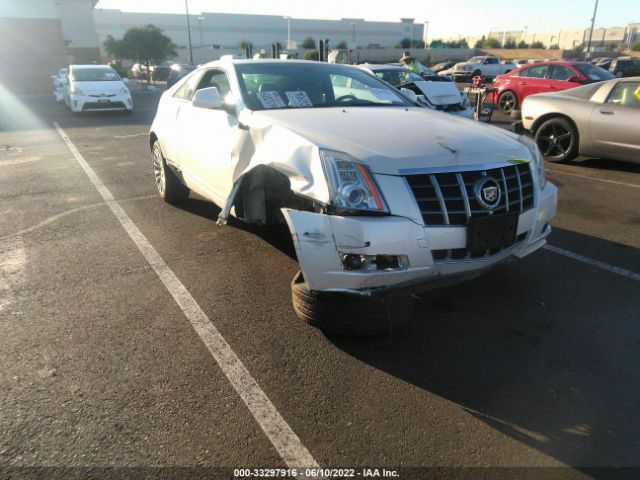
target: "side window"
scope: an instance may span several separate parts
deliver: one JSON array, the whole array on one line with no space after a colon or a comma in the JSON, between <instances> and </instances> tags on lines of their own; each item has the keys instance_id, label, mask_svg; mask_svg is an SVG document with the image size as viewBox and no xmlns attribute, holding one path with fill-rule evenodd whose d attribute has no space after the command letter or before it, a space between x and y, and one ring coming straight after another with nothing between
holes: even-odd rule
<instances>
[{"instance_id":1,"label":"side window","mask_svg":"<svg viewBox=\"0 0 640 480\"><path fill-rule=\"evenodd\" d=\"M548 68L545 64L540 66L536 66L530 67L521 72L520 75L521 77L536 78L540 79L545 78Z\"/></svg>"},{"instance_id":2,"label":"side window","mask_svg":"<svg viewBox=\"0 0 640 480\"><path fill-rule=\"evenodd\" d=\"M615 86L608 99L607 98L607 103L640 109L640 82L622 82Z\"/></svg>"},{"instance_id":3,"label":"side window","mask_svg":"<svg viewBox=\"0 0 640 480\"><path fill-rule=\"evenodd\" d=\"M551 67L550 77L548 78L555 80L565 81L572 77L578 76L577 74L567 67L558 65L555 65Z\"/></svg>"},{"instance_id":4,"label":"side window","mask_svg":"<svg viewBox=\"0 0 640 480\"><path fill-rule=\"evenodd\" d=\"M494 57L490 58L487 58L484 63L485 64L498 64L499 62L500 61L496 58L492 58Z\"/></svg>"},{"instance_id":5,"label":"side window","mask_svg":"<svg viewBox=\"0 0 640 480\"><path fill-rule=\"evenodd\" d=\"M230 94L230 87L227 75L223 70L214 69L206 72L200 81L197 86L196 91L205 88L216 87L218 90L221 98L224 99Z\"/></svg>"},{"instance_id":6,"label":"side window","mask_svg":"<svg viewBox=\"0 0 640 480\"><path fill-rule=\"evenodd\" d=\"M199 74L195 73L187 79L174 95L174 98L185 100L190 100L192 96L195 91L200 78Z\"/></svg>"}]
</instances>

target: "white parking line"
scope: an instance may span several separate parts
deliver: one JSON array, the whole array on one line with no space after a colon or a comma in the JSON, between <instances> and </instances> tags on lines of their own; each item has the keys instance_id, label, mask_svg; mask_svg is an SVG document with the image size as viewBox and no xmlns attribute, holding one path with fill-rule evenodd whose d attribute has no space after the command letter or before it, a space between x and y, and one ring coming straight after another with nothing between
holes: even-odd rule
<instances>
[{"instance_id":1,"label":"white parking line","mask_svg":"<svg viewBox=\"0 0 640 480\"><path fill-rule=\"evenodd\" d=\"M558 173L564 175L587 179L597 181L618 185L634 188L640 189L640 185L636 184L627 183L613 180L606 179L573 173L552 169L547 169L547 172Z\"/></svg>"},{"instance_id":2,"label":"white parking line","mask_svg":"<svg viewBox=\"0 0 640 480\"><path fill-rule=\"evenodd\" d=\"M293 468L318 468L318 464L260 387L247 369L186 288L164 261L125 212L83 157L58 123L54 121L54 126L80 165L111 210L179 306L230 382L288 467Z\"/></svg>"},{"instance_id":3,"label":"white parking line","mask_svg":"<svg viewBox=\"0 0 640 480\"><path fill-rule=\"evenodd\" d=\"M610 265L604 262L577 254L573 252L569 251L547 244L543 248L550 251L589 265L597 267L605 270L628 278L640 282L640 274L618 267Z\"/></svg>"}]
</instances>

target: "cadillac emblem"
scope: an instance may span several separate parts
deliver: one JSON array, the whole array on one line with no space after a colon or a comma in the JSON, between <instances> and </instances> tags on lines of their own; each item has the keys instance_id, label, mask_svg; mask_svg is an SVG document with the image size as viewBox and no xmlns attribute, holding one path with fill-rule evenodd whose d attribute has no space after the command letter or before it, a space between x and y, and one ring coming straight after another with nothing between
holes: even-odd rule
<instances>
[{"instance_id":1,"label":"cadillac emblem","mask_svg":"<svg viewBox=\"0 0 640 480\"><path fill-rule=\"evenodd\" d=\"M500 185L496 179L486 176L482 176L476 183L474 187L474 192L479 205L488 210L493 210L499 206L501 198L501 192Z\"/></svg>"}]
</instances>

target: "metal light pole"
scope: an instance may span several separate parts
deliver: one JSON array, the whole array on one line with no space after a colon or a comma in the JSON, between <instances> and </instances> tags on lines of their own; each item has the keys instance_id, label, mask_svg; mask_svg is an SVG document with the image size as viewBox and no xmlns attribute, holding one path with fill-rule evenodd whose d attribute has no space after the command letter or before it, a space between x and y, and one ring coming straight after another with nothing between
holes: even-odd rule
<instances>
[{"instance_id":1,"label":"metal light pole","mask_svg":"<svg viewBox=\"0 0 640 480\"><path fill-rule=\"evenodd\" d=\"M427 47L427 40L429 23L430 23L429 21L425 21L424 23L425 25L423 37L423 41L425 46L425 50Z\"/></svg>"},{"instance_id":2,"label":"metal light pole","mask_svg":"<svg viewBox=\"0 0 640 480\"><path fill-rule=\"evenodd\" d=\"M283 17L287 20L287 48L288 50L291 49L291 24L290 22L291 18L292 17L288 16Z\"/></svg>"},{"instance_id":3,"label":"metal light pole","mask_svg":"<svg viewBox=\"0 0 640 480\"><path fill-rule=\"evenodd\" d=\"M352 32L352 42L355 43L355 23L353 22L351 22Z\"/></svg>"},{"instance_id":4,"label":"metal light pole","mask_svg":"<svg viewBox=\"0 0 640 480\"><path fill-rule=\"evenodd\" d=\"M598 5L598 0L596 0L594 10L593 16L591 20L591 25L588 42L587 46L587 50L586 59L590 58L591 54L591 48L592 38L597 11Z\"/></svg>"},{"instance_id":5,"label":"metal light pole","mask_svg":"<svg viewBox=\"0 0 640 480\"><path fill-rule=\"evenodd\" d=\"M189 60L190 65L193 65L193 57L192 44L190 27L190 23L188 5L188 0L185 0L185 6L187 23L188 35Z\"/></svg>"},{"instance_id":6,"label":"metal light pole","mask_svg":"<svg viewBox=\"0 0 640 480\"><path fill-rule=\"evenodd\" d=\"M199 24L200 44L201 48L204 44L203 39L203 35L202 24L205 19L206 18L202 15L201 15L197 17Z\"/></svg>"}]
</instances>

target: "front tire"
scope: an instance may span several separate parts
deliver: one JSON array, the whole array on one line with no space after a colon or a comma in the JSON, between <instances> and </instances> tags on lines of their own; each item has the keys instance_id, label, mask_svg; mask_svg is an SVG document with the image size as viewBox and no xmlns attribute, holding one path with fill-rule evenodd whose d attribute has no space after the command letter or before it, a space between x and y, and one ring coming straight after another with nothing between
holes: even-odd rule
<instances>
[{"instance_id":1,"label":"front tire","mask_svg":"<svg viewBox=\"0 0 640 480\"><path fill-rule=\"evenodd\" d=\"M545 121L537 130L535 136L535 141L545 160L555 163L560 163L567 162L575 158L578 154L578 135L576 130L572 124L565 118L557 117Z\"/></svg>"},{"instance_id":2,"label":"front tire","mask_svg":"<svg viewBox=\"0 0 640 480\"><path fill-rule=\"evenodd\" d=\"M161 149L159 141L156 141L153 146L152 153L154 176L158 192L161 198L166 202L170 204L178 203L186 199L189 195L189 189L181 183L172 169L168 166Z\"/></svg>"},{"instance_id":3,"label":"front tire","mask_svg":"<svg viewBox=\"0 0 640 480\"><path fill-rule=\"evenodd\" d=\"M311 291L306 287L302 273L298 271L291 285L293 307L298 316L303 320L327 333L340 335L369 336L390 334L398 330L410 320L415 302L414 297L376 298L336 292L321 292Z\"/></svg>"},{"instance_id":4,"label":"front tire","mask_svg":"<svg viewBox=\"0 0 640 480\"><path fill-rule=\"evenodd\" d=\"M514 92L510 91L504 91L500 96L498 100L498 105L501 111L506 114L509 114L513 111L518 108L518 101L516 96Z\"/></svg>"}]
</instances>

